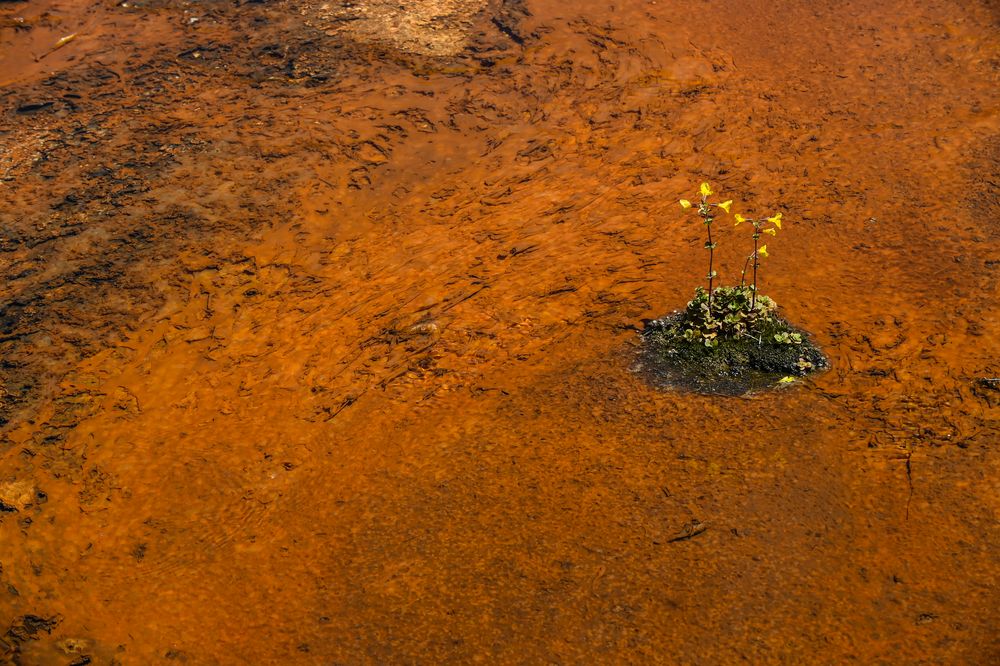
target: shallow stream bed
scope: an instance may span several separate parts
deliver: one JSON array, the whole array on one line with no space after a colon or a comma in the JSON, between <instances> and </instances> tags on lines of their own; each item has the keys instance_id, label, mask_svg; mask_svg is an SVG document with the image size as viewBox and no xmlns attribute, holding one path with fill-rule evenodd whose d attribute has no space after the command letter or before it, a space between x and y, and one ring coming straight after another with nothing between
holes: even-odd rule
<instances>
[{"instance_id":1,"label":"shallow stream bed","mask_svg":"<svg viewBox=\"0 0 1000 666\"><path fill-rule=\"evenodd\" d=\"M38 0L0 3L0 637L0 653L15 663L364 663L994 663L1000 659L1000 403L989 380L1000 377L1000 17L995 2L960 0L556 2L548 0L315 3ZM704 272L702 231L675 203L706 179L745 209L782 210L786 224L760 279L791 320L814 335L833 368L787 391L737 398L660 391L629 370L642 321L683 306ZM746 253L734 230L721 229L719 272L735 277Z\"/></svg>"}]
</instances>

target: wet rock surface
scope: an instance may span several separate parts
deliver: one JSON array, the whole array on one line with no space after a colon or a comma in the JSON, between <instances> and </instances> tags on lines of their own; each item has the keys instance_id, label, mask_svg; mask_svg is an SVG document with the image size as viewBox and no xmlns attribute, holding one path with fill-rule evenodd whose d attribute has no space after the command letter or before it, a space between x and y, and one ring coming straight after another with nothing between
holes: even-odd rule
<instances>
[{"instance_id":1,"label":"wet rock surface","mask_svg":"<svg viewBox=\"0 0 1000 666\"><path fill-rule=\"evenodd\" d=\"M485 0L420 0L404 3L388 0L372 0L365 2L331 3L304 7L302 11L308 22L322 30L328 36L348 36L361 41L380 44L412 53L431 56L453 56L463 51L468 45L478 15L485 10L496 10L497 5L512 4Z\"/></svg>"}]
</instances>

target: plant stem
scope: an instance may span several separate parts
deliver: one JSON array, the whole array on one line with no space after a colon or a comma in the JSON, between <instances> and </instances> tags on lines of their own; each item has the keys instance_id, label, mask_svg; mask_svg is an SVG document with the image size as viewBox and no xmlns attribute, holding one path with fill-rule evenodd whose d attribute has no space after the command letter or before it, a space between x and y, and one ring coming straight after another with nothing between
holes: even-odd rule
<instances>
[{"instance_id":1,"label":"plant stem","mask_svg":"<svg viewBox=\"0 0 1000 666\"><path fill-rule=\"evenodd\" d=\"M750 261L753 257L753 255L749 255L746 260L741 274L741 287L745 286L745 279L746 273L748 269Z\"/></svg>"},{"instance_id":2,"label":"plant stem","mask_svg":"<svg viewBox=\"0 0 1000 666\"><path fill-rule=\"evenodd\" d=\"M708 241L710 257L709 258L708 285L708 295L709 319L711 319L712 293L713 287L713 278L714 246L712 242L711 225L712 218L707 218Z\"/></svg>"},{"instance_id":3,"label":"plant stem","mask_svg":"<svg viewBox=\"0 0 1000 666\"><path fill-rule=\"evenodd\" d=\"M712 241L711 226L713 219L707 200L707 196L703 194L701 198L701 204L699 208L699 213L703 218L704 223L707 228L708 239L707 246L710 253L709 260L708 283L708 320L711 321L712 292L713 282L713 271L714 249Z\"/></svg>"},{"instance_id":4,"label":"plant stem","mask_svg":"<svg viewBox=\"0 0 1000 666\"><path fill-rule=\"evenodd\" d=\"M753 310L755 306L757 291L757 275L759 262L758 257L758 251L759 229L755 224L755 232L753 235L754 244L753 263L753 290L751 304L751 310Z\"/></svg>"}]
</instances>

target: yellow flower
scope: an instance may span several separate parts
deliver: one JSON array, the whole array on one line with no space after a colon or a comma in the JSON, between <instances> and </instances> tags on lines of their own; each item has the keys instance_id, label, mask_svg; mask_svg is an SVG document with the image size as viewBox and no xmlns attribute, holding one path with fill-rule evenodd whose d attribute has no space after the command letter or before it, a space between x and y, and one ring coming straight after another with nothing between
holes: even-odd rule
<instances>
[{"instance_id":1,"label":"yellow flower","mask_svg":"<svg viewBox=\"0 0 1000 666\"><path fill-rule=\"evenodd\" d=\"M763 233L769 234L773 236L777 235L776 234L776 229L772 228L767 229L763 230Z\"/></svg>"},{"instance_id":2,"label":"yellow flower","mask_svg":"<svg viewBox=\"0 0 1000 666\"><path fill-rule=\"evenodd\" d=\"M710 186L708 182L703 182L700 187L700 194L705 197L712 195L713 193Z\"/></svg>"},{"instance_id":3,"label":"yellow flower","mask_svg":"<svg viewBox=\"0 0 1000 666\"><path fill-rule=\"evenodd\" d=\"M764 257L768 257L767 247L766 244L765 244L758 249L758 255Z\"/></svg>"},{"instance_id":4,"label":"yellow flower","mask_svg":"<svg viewBox=\"0 0 1000 666\"><path fill-rule=\"evenodd\" d=\"M777 229L781 229L782 212L781 214L780 212L771 217L767 218L767 221L773 223Z\"/></svg>"},{"instance_id":5,"label":"yellow flower","mask_svg":"<svg viewBox=\"0 0 1000 666\"><path fill-rule=\"evenodd\" d=\"M738 212L734 217L736 221L735 225L733 226L738 226L739 224L743 222L748 221L749 220L740 214Z\"/></svg>"},{"instance_id":6,"label":"yellow flower","mask_svg":"<svg viewBox=\"0 0 1000 666\"><path fill-rule=\"evenodd\" d=\"M680 206L684 209L688 209L692 207L692 206L691 202L685 199L681 199L679 203L680 203Z\"/></svg>"},{"instance_id":7,"label":"yellow flower","mask_svg":"<svg viewBox=\"0 0 1000 666\"><path fill-rule=\"evenodd\" d=\"M732 205L732 200L730 200L717 204L717 207L723 209L727 214L730 213L730 209Z\"/></svg>"}]
</instances>

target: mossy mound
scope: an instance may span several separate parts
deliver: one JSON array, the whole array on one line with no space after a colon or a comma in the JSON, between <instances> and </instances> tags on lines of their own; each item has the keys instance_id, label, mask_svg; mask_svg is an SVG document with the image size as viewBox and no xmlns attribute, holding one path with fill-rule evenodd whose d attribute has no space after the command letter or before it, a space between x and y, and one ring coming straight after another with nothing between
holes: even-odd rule
<instances>
[{"instance_id":1,"label":"mossy mound","mask_svg":"<svg viewBox=\"0 0 1000 666\"><path fill-rule=\"evenodd\" d=\"M729 307L743 298L746 287L716 289L711 306L713 318L706 321L708 311L707 294L700 290L686 310L647 323L643 336L642 352L638 369L654 384L712 394L740 395L790 382L787 378L805 375L828 367L828 360L807 335L776 314L774 302L762 296L748 311L748 316L733 317L731 313L745 310ZM731 327L721 323L721 317L726 311Z\"/></svg>"}]
</instances>

